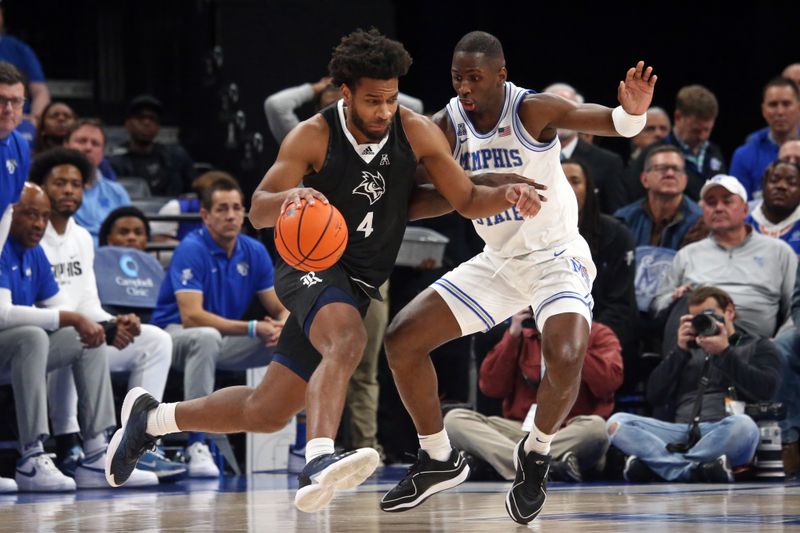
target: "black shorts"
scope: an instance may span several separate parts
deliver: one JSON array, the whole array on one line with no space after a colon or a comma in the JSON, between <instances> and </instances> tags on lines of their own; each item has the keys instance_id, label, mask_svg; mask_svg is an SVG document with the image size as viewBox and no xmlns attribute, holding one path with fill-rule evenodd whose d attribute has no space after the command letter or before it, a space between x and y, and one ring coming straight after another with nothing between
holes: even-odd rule
<instances>
[{"instance_id":1,"label":"black shorts","mask_svg":"<svg viewBox=\"0 0 800 533\"><path fill-rule=\"evenodd\" d=\"M311 343L308 337L309 331L317 312L325 305L336 302L349 304L356 308L363 318L370 303L370 298L347 274L339 264L319 273L308 273L296 270L277 258L275 272L275 288L277 296L290 313L282 332L272 359L287 367L307 381L323 358Z\"/></svg>"}]
</instances>

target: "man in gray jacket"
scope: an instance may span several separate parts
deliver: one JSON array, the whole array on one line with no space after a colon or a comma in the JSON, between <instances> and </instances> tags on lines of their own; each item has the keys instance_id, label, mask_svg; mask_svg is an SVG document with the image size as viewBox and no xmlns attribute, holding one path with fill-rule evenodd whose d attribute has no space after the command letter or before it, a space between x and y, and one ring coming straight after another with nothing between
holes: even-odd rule
<instances>
[{"instance_id":1,"label":"man in gray jacket","mask_svg":"<svg viewBox=\"0 0 800 533\"><path fill-rule=\"evenodd\" d=\"M703 220L710 233L708 237L681 249L674 258L667 285L668 289L654 299L653 306L656 312L664 310L690 290L702 286L716 286L726 291L736 303L737 326L748 334L771 338L788 317L797 266L797 257L791 247L783 241L758 234L745 221L748 209L747 194L742 184L732 176L718 175L706 181L701 190Z\"/></svg>"}]
</instances>

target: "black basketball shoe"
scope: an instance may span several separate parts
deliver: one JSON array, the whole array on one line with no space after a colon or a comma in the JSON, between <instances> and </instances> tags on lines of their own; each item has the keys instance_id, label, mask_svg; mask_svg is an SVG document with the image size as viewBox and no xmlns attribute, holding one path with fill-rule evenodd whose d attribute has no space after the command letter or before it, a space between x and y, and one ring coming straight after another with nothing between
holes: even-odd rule
<instances>
[{"instance_id":1,"label":"black basketball shoe","mask_svg":"<svg viewBox=\"0 0 800 533\"><path fill-rule=\"evenodd\" d=\"M339 454L333 453L316 457L307 463L298 477L299 487L295 497L295 505L301 511L310 513L318 511L327 506L333 498L335 491L353 488L364 482L376 469L380 461L380 457L377 451L371 448L362 448L348 452Z\"/></svg>"},{"instance_id":2,"label":"black basketball shoe","mask_svg":"<svg viewBox=\"0 0 800 533\"><path fill-rule=\"evenodd\" d=\"M129 478L141 456L147 451L156 448L156 438L146 433L148 413L159 405L158 401L144 389L140 387L135 387L128 392L123 403L121 413L121 428L115 432L108 446L105 462L105 476L108 483L114 488L123 485Z\"/></svg>"},{"instance_id":3,"label":"black basketball shoe","mask_svg":"<svg viewBox=\"0 0 800 533\"><path fill-rule=\"evenodd\" d=\"M630 482L639 482L644 483L648 482L663 481L663 479L650 468L647 464L637 457L633 455L631 455L626 458L623 474L623 480Z\"/></svg>"},{"instance_id":4,"label":"black basketball shoe","mask_svg":"<svg viewBox=\"0 0 800 533\"><path fill-rule=\"evenodd\" d=\"M549 480L553 481L574 483L578 483L582 482L582 475L578 459L574 452L568 451L558 459L551 460L549 475Z\"/></svg>"},{"instance_id":5,"label":"black basketball shoe","mask_svg":"<svg viewBox=\"0 0 800 533\"><path fill-rule=\"evenodd\" d=\"M404 478L381 499L380 506L383 511L392 512L398 512L408 510L417 506L434 494L461 484L468 478L470 470L463 456L456 449L452 449L450 456L446 461L438 461L431 459L427 452L420 448L416 463L410 467Z\"/></svg>"},{"instance_id":6,"label":"black basketball shoe","mask_svg":"<svg viewBox=\"0 0 800 533\"><path fill-rule=\"evenodd\" d=\"M515 449L514 462L516 470L516 476L513 484L506 497L505 504L509 516L516 522L522 524L527 524L537 517L544 505L546 498L546 483L551 457L533 452L525 453L524 444L528 436L519 441Z\"/></svg>"},{"instance_id":7,"label":"black basketball shoe","mask_svg":"<svg viewBox=\"0 0 800 533\"><path fill-rule=\"evenodd\" d=\"M699 464L694 471L692 476L692 480L709 483L734 483L734 474L729 462L727 456L723 454L714 460Z\"/></svg>"}]
</instances>

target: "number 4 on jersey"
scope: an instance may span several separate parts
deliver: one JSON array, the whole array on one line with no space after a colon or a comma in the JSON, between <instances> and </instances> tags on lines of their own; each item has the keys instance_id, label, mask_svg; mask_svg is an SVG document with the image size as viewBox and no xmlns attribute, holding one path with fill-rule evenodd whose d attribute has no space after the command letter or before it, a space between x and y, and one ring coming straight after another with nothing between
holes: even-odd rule
<instances>
[{"instance_id":1,"label":"number 4 on jersey","mask_svg":"<svg viewBox=\"0 0 800 533\"><path fill-rule=\"evenodd\" d=\"M364 237L366 238L370 236L373 231L373 212L371 211L366 214L366 215L357 228L357 231L361 231L365 233Z\"/></svg>"}]
</instances>

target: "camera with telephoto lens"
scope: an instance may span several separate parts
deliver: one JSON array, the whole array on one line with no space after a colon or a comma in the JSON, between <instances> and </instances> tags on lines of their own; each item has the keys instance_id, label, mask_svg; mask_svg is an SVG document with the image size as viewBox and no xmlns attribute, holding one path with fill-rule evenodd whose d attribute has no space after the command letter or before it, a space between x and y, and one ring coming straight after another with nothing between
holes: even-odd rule
<instances>
[{"instance_id":1,"label":"camera with telephoto lens","mask_svg":"<svg viewBox=\"0 0 800 533\"><path fill-rule=\"evenodd\" d=\"M724 317L721 316L712 309L705 309L691 318L691 325L696 335L706 337L718 335L721 332L717 322L724 323ZM692 348L698 348L696 341L691 341L687 344Z\"/></svg>"}]
</instances>

